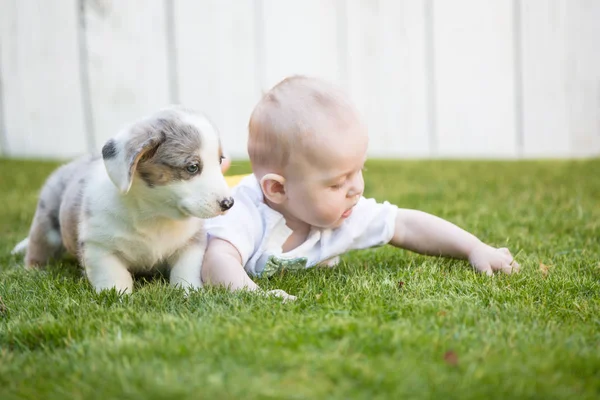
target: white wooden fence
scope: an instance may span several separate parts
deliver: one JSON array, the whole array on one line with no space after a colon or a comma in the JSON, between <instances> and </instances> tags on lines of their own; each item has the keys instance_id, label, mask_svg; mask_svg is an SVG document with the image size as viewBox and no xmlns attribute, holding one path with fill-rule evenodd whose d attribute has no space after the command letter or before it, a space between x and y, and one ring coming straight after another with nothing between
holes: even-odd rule
<instances>
[{"instance_id":1,"label":"white wooden fence","mask_svg":"<svg viewBox=\"0 0 600 400\"><path fill-rule=\"evenodd\" d=\"M346 87L370 124L372 157L571 157L600 155L600 0L0 0L0 155L68 158L100 147L122 124L175 101L205 111L221 129L225 148L233 157L246 158L246 128L249 115L260 94L285 76L300 73L323 77Z\"/></svg>"}]
</instances>

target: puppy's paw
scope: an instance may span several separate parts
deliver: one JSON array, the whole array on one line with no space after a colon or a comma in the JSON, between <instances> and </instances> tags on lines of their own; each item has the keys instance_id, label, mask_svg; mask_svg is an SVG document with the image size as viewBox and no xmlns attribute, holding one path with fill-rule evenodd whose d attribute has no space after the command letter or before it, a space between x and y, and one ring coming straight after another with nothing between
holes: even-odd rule
<instances>
[{"instance_id":1,"label":"puppy's paw","mask_svg":"<svg viewBox=\"0 0 600 400\"><path fill-rule=\"evenodd\" d=\"M129 295L131 295L133 290L129 287L123 287L119 288L116 284L112 286L95 286L94 288L96 292L96 293L101 294L113 293L117 296L121 297Z\"/></svg>"},{"instance_id":2,"label":"puppy's paw","mask_svg":"<svg viewBox=\"0 0 600 400\"><path fill-rule=\"evenodd\" d=\"M106 292L113 292L120 296L131 295L133 291L133 280L131 275L127 274L121 278L97 280L91 281L92 285L97 293Z\"/></svg>"},{"instance_id":3,"label":"puppy's paw","mask_svg":"<svg viewBox=\"0 0 600 400\"><path fill-rule=\"evenodd\" d=\"M172 275L170 283L172 287L183 289L184 291L184 296L187 297L193 292L197 291L203 288L202 282L198 279L191 282L187 280L180 279L176 279Z\"/></svg>"},{"instance_id":4,"label":"puppy's paw","mask_svg":"<svg viewBox=\"0 0 600 400\"><path fill-rule=\"evenodd\" d=\"M187 285L181 286L179 287L183 287L184 291L184 297L189 297L192 293L200 290L203 288L202 284L198 285Z\"/></svg>"}]
</instances>

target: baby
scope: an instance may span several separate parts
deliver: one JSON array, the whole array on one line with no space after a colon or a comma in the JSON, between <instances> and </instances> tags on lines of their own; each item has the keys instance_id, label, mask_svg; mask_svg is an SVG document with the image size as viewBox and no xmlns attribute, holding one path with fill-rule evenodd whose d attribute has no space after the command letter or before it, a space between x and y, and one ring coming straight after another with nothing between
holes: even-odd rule
<instances>
[{"instance_id":1,"label":"baby","mask_svg":"<svg viewBox=\"0 0 600 400\"><path fill-rule=\"evenodd\" d=\"M495 248L483 243L473 235L442 219L420 211L399 208L387 202L380 203L363 197L364 181L362 172L367 155L368 137L367 129L354 106L340 89L318 79L295 75L282 81L265 94L252 113L249 125L248 150L253 173L241 181L232 192L236 204L227 214L208 221L206 226L210 236L202 270L202 279L205 284L221 285L233 289L261 290L248 275L270 276L283 269L297 270L323 264L334 265L339 255L354 249L361 249L389 244L423 254L467 259L476 270L492 276L493 271L518 272L519 266L507 248ZM295 298L282 291L272 292L289 300Z\"/></svg>"}]
</instances>

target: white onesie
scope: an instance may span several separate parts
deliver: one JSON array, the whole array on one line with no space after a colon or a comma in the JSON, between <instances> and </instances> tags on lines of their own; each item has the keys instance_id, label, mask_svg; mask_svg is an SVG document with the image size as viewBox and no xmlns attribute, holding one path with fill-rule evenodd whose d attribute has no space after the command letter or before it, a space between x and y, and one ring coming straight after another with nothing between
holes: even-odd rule
<instances>
[{"instance_id":1,"label":"white onesie","mask_svg":"<svg viewBox=\"0 0 600 400\"><path fill-rule=\"evenodd\" d=\"M281 248L293 231L286 226L284 216L264 203L264 198L259 183L254 175L247 176L233 189L234 205L225 215L207 220L205 226L210 237L223 239L231 243L240 253L245 270L251 275L271 276L283 269L296 270L310 267L352 250L381 246L387 244L394 235L397 207L387 202L381 203L362 197L354 208L352 213L337 229L328 229L312 228L305 242L291 251L283 253Z\"/></svg>"}]
</instances>

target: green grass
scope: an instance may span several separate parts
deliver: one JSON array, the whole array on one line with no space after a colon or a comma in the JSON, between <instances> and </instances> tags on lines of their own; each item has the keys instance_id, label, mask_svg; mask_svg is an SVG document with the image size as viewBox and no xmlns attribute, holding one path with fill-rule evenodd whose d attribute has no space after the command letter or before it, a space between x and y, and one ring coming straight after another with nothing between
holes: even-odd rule
<instances>
[{"instance_id":1,"label":"green grass","mask_svg":"<svg viewBox=\"0 0 600 400\"><path fill-rule=\"evenodd\" d=\"M536 162L380 161L367 163L367 195L438 215L466 228L490 244L510 247L523 267L519 275L488 278L474 273L466 262L426 257L388 247L347 254L338 268L288 273L258 283L268 289L280 288L299 297L296 303L281 304L277 299L207 288L186 298L162 279L136 282L135 294L121 299L111 293L95 294L74 264L53 265L45 271L24 272L21 259L9 255L11 247L27 234L40 185L56 163L0 160L0 398L62 399L259 398L409 398L486 399L493 398L588 399L600 397L600 160ZM234 166L231 173L248 171L247 163ZM540 262L550 267L547 276L540 271Z\"/></svg>"}]
</instances>

